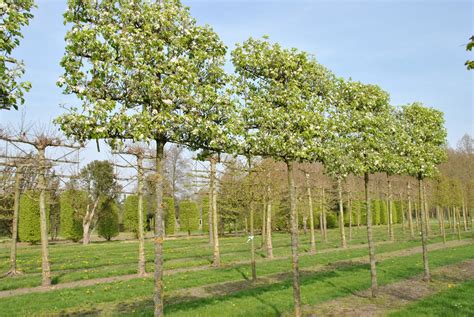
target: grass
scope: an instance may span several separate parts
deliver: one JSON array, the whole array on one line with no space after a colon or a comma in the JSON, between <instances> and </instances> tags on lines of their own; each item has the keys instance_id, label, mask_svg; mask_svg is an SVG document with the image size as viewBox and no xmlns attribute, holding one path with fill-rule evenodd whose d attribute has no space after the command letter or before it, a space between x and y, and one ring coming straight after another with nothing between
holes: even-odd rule
<instances>
[{"instance_id":1,"label":"grass","mask_svg":"<svg viewBox=\"0 0 474 317\"><path fill-rule=\"evenodd\" d=\"M235 316L252 315L273 316L291 310L292 301L291 277L287 276L277 283L250 287L228 294L217 295L209 299L198 299L191 297L178 297L169 293L197 286L205 286L215 283L233 281L241 281L251 273L247 264L227 268L174 274L165 277L167 296L166 315L187 316ZM101 312L106 315L126 314L135 315L152 315L152 304L151 295L153 291L152 279L135 279L125 282L119 282L40 293L0 299L0 315L18 315L70 313L80 311L90 313ZM350 294L355 291L368 288L370 283L367 265L342 266L336 270L329 270L302 275L302 299L304 304L316 304L322 301ZM418 274L422 269L421 257L417 255L384 260L378 266L380 284L389 283ZM364 249L338 250L321 255L310 255L301 257L301 267L305 268L322 265L366 255L368 250ZM432 268L458 262L474 257L474 246L469 246L431 252L430 259ZM258 276L290 271L289 260L275 260L258 266ZM416 241L406 241L393 244L386 244L378 247L378 253L402 249L420 244Z\"/></svg>"},{"instance_id":2,"label":"grass","mask_svg":"<svg viewBox=\"0 0 474 317\"><path fill-rule=\"evenodd\" d=\"M411 304L399 311L390 314L391 317L414 316L474 316L474 279L466 282L459 284L437 294Z\"/></svg>"}]
</instances>

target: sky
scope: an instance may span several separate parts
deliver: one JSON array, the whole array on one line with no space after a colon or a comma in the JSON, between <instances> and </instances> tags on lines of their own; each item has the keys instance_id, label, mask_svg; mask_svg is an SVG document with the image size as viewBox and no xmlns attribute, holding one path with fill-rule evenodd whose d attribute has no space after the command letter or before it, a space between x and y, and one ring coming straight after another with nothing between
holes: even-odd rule
<instances>
[{"instance_id":1,"label":"sky","mask_svg":"<svg viewBox=\"0 0 474 317\"><path fill-rule=\"evenodd\" d=\"M250 36L258 38L264 35L286 47L295 47L313 54L319 62L331 70L338 76L372 84L378 84L391 95L391 103L396 106L418 101L443 111L445 115L449 144L453 147L466 132L474 136L473 71L467 71L463 63L468 59L474 59L474 53L465 52L465 44L473 33L474 1L367 1L239 0L184 0L199 24L208 24L213 27L230 50L238 43L245 41ZM64 38L67 28L63 23L62 15L66 8L66 0L36 0L38 7L29 26L24 28L24 36L19 47L14 52L15 57L23 59L26 65L26 74L24 78L32 83L32 89L26 96L26 102L21 111L0 111L0 121L3 126L17 127L24 115L26 122L45 126L64 111L61 105L80 105L73 96L64 95L56 82L62 71L59 62L64 53ZM95 154L95 144L86 151L90 156L104 156L105 154ZM226 69L231 70L231 64Z\"/></svg>"}]
</instances>

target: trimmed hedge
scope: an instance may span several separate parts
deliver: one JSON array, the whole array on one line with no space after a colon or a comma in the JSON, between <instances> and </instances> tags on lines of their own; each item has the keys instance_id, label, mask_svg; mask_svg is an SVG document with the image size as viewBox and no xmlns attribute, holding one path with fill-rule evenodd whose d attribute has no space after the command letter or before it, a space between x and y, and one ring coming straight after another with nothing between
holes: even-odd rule
<instances>
[{"instance_id":1,"label":"trimmed hedge","mask_svg":"<svg viewBox=\"0 0 474 317\"><path fill-rule=\"evenodd\" d=\"M119 233L118 205L112 200L107 200L103 202L98 217L97 231L99 236L109 241L114 237L116 237Z\"/></svg>"},{"instance_id":2,"label":"trimmed hedge","mask_svg":"<svg viewBox=\"0 0 474 317\"><path fill-rule=\"evenodd\" d=\"M184 200L179 203L181 223L182 230L188 231L188 235L190 235L191 231L197 230L199 227L199 210L197 204L193 201L188 200Z\"/></svg>"},{"instance_id":3,"label":"trimmed hedge","mask_svg":"<svg viewBox=\"0 0 474 317\"><path fill-rule=\"evenodd\" d=\"M18 226L19 240L23 242L29 242L33 244L37 243L41 240L40 233L40 219L39 196L39 192L28 191L20 196L19 222ZM49 208L48 198L46 198L46 209L47 227L49 227Z\"/></svg>"},{"instance_id":4,"label":"trimmed hedge","mask_svg":"<svg viewBox=\"0 0 474 317\"><path fill-rule=\"evenodd\" d=\"M62 237L76 242L82 239L83 233L82 221L79 215L86 210L87 206L87 193L83 191L75 190L67 190L60 195L60 232Z\"/></svg>"}]
</instances>

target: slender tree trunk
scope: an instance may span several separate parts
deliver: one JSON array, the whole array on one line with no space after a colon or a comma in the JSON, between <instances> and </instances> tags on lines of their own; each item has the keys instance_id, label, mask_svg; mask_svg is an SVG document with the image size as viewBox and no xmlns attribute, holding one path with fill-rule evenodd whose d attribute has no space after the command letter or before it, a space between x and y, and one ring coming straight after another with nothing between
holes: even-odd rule
<instances>
[{"instance_id":1,"label":"slender tree trunk","mask_svg":"<svg viewBox=\"0 0 474 317\"><path fill-rule=\"evenodd\" d=\"M425 218L425 227L427 236L430 236L431 234L430 218L429 213L429 209L427 196L426 191L426 187L424 184L423 192L424 212L422 213Z\"/></svg>"},{"instance_id":2,"label":"slender tree trunk","mask_svg":"<svg viewBox=\"0 0 474 317\"><path fill-rule=\"evenodd\" d=\"M347 248L346 237L345 237L344 216L344 209L342 195L342 183L340 178L338 176L337 180L338 188L339 209L339 221L340 235L340 239L341 247L343 248Z\"/></svg>"},{"instance_id":3,"label":"slender tree trunk","mask_svg":"<svg viewBox=\"0 0 474 317\"><path fill-rule=\"evenodd\" d=\"M458 208L456 207L454 207L454 211L456 214L456 218L457 222L456 220L457 230L458 240L461 240L461 227L460 223L461 219L460 218L460 213Z\"/></svg>"},{"instance_id":4,"label":"slender tree trunk","mask_svg":"<svg viewBox=\"0 0 474 317\"><path fill-rule=\"evenodd\" d=\"M143 221L144 223L143 216L143 161L142 163L143 158L141 156L137 156L137 171L138 177L137 181L138 201L138 236L139 244L138 275L143 277L146 273L145 247L144 236Z\"/></svg>"},{"instance_id":5,"label":"slender tree trunk","mask_svg":"<svg viewBox=\"0 0 474 317\"><path fill-rule=\"evenodd\" d=\"M154 240L155 257L154 262L155 266L154 277L154 305L155 303L154 314L155 317L160 317L164 315L163 304L164 293L163 274L164 269L163 264L164 264L163 257L163 243L164 239L163 226L164 213L163 206L163 189L164 171L163 167L164 157L164 150L165 142L160 140L156 140L156 175L155 179L156 183L156 204L155 217Z\"/></svg>"},{"instance_id":6,"label":"slender tree trunk","mask_svg":"<svg viewBox=\"0 0 474 317\"><path fill-rule=\"evenodd\" d=\"M370 202L368 190L369 178L369 174L366 172L364 175L364 182L365 198L367 217L367 234L368 240L369 254L371 277L371 294L373 298L377 296L377 278L376 265L375 250L375 246L372 235L372 215L370 206Z\"/></svg>"},{"instance_id":7,"label":"slender tree trunk","mask_svg":"<svg viewBox=\"0 0 474 317\"><path fill-rule=\"evenodd\" d=\"M261 229L261 236L262 236L261 240L261 244L260 248L263 248L264 244L265 246L266 241L265 241L267 236L266 227L266 215L267 209L266 202L264 202L263 207Z\"/></svg>"},{"instance_id":8,"label":"slender tree trunk","mask_svg":"<svg viewBox=\"0 0 474 317\"><path fill-rule=\"evenodd\" d=\"M291 162L287 162L287 168L288 184L290 195L290 210L291 232L291 242L292 260L293 282L294 315L297 317L301 316L301 307L300 284L299 275L298 252L298 233L297 216L296 199L296 195L293 174L293 166Z\"/></svg>"},{"instance_id":9,"label":"slender tree trunk","mask_svg":"<svg viewBox=\"0 0 474 317\"><path fill-rule=\"evenodd\" d=\"M441 208L441 220L442 230L443 242L446 243L446 238L445 221L444 208Z\"/></svg>"},{"instance_id":10,"label":"slender tree trunk","mask_svg":"<svg viewBox=\"0 0 474 317\"><path fill-rule=\"evenodd\" d=\"M269 259L273 259L272 235L272 204L271 193L271 189L269 185L267 185L267 190L268 198L266 220L267 231L266 244L267 258Z\"/></svg>"},{"instance_id":11,"label":"slender tree trunk","mask_svg":"<svg viewBox=\"0 0 474 317\"><path fill-rule=\"evenodd\" d=\"M417 232L418 231L420 230L419 221L419 216L418 209L419 203L414 203L415 219ZM420 198L419 199L420 201ZM421 209L421 206L420 207Z\"/></svg>"},{"instance_id":12,"label":"slender tree trunk","mask_svg":"<svg viewBox=\"0 0 474 317\"><path fill-rule=\"evenodd\" d=\"M314 213L312 201L311 189L309 179L310 176L309 173L305 173L306 185L307 189L309 213L310 227L310 253L315 253L316 249L315 239L314 224Z\"/></svg>"},{"instance_id":13,"label":"slender tree trunk","mask_svg":"<svg viewBox=\"0 0 474 317\"><path fill-rule=\"evenodd\" d=\"M352 216L352 200L350 192L349 193L348 205L349 221L349 241L353 240L352 239L352 221L353 223Z\"/></svg>"},{"instance_id":14,"label":"slender tree trunk","mask_svg":"<svg viewBox=\"0 0 474 317\"><path fill-rule=\"evenodd\" d=\"M322 196L321 207L322 219L323 227L322 225L323 231L323 237L325 242L328 242L327 231L327 223L325 201L325 190L326 189L322 188Z\"/></svg>"},{"instance_id":15,"label":"slender tree trunk","mask_svg":"<svg viewBox=\"0 0 474 317\"><path fill-rule=\"evenodd\" d=\"M359 204L359 207L357 211L357 227L359 230L361 223L361 209Z\"/></svg>"},{"instance_id":16,"label":"slender tree trunk","mask_svg":"<svg viewBox=\"0 0 474 317\"><path fill-rule=\"evenodd\" d=\"M12 240L11 244L10 265L10 269L7 275L12 276L17 275L21 273L17 270L16 262L17 254L18 226L18 222L20 194L20 184L22 176L20 169L17 167L15 174L15 182L14 203L13 210L14 210L12 222Z\"/></svg>"},{"instance_id":17,"label":"slender tree trunk","mask_svg":"<svg viewBox=\"0 0 474 317\"><path fill-rule=\"evenodd\" d=\"M439 205L436 205L435 212L436 210L436 217L438 221L438 224L439 234L442 235L442 231L441 218L441 214Z\"/></svg>"},{"instance_id":18,"label":"slender tree trunk","mask_svg":"<svg viewBox=\"0 0 474 317\"><path fill-rule=\"evenodd\" d=\"M209 202L208 214L209 236L209 244L213 246L214 245L213 238L213 208L212 204L213 200L213 189L210 184L209 188L208 197ZM247 230L247 222L246 224L246 232Z\"/></svg>"},{"instance_id":19,"label":"slender tree trunk","mask_svg":"<svg viewBox=\"0 0 474 317\"><path fill-rule=\"evenodd\" d=\"M400 193L399 192L400 202L400 212L402 219L402 231L404 235L405 233L405 226L406 226L404 205L403 200L402 194Z\"/></svg>"},{"instance_id":20,"label":"slender tree trunk","mask_svg":"<svg viewBox=\"0 0 474 317\"><path fill-rule=\"evenodd\" d=\"M213 156L210 160L211 165L210 182L210 187L212 191L212 203L211 201L212 208L212 212L213 234L213 267L220 267L220 251L219 247L218 228L217 205L217 199L216 176L216 172L217 158Z\"/></svg>"},{"instance_id":21,"label":"slender tree trunk","mask_svg":"<svg viewBox=\"0 0 474 317\"><path fill-rule=\"evenodd\" d=\"M464 231L468 231L467 222L467 215L465 205L464 196L462 199L462 209L463 221Z\"/></svg>"},{"instance_id":22,"label":"slender tree trunk","mask_svg":"<svg viewBox=\"0 0 474 317\"><path fill-rule=\"evenodd\" d=\"M256 281L257 277L256 272L255 249L254 230L254 205L253 200L251 197L250 206L250 233L251 253L251 265L252 277L252 281Z\"/></svg>"},{"instance_id":23,"label":"slender tree trunk","mask_svg":"<svg viewBox=\"0 0 474 317\"><path fill-rule=\"evenodd\" d=\"M389 234L389 238L392 243L395 239L393 225L393 219L392 200L392 186L390 177L387 175L388 194L387 197L388 222Z\"/></svg>"},{"instance_id":24,"label":"slender tree trunk","mask_svg":"<svg viewBox=\"0 0 474 317\"><path fill-rule=\"evenodd\" d=\"M421 232L422 238L421 236L423 258L424 270L423 281L429 282L430 278L429 261L428 259L427 232L425 228L424 229L425 223L425 216L426 210L424 210L424 204L423 200L424 196L423 189L423 181L421 177L419 177L419 202L420 208Z\"/></svg>"},{"instance_id":25,"label":"slender tree trunk","mask_svg":"<svg viewBox=\"0 0 474 317\"><path fill-rule=\"evenodd\" d=\"M450 228L452 232L453 230L453 228L451 215L451 211L449 207L447 207L447 215L449 228Z\"/></svg>"},{"instance_id":26,"label":"slender tree trunk","mask_svg":"<svg viewBox=\"0 0 474 317\"><path fill-rule=\"evenodd\" d=\"M412 238L414 238L414 234L413 217L412 211L411 192L411 186L409 181L407 184L407 189L408 207L408 220L409 224L410 236Z\"/></svg>"},{"instance_id":27,"label":"slender tree trunk","mask_svg":"<svg viewBox=\"0 0 474 317\"><path fill-rule=\"evenodd\" d=\"M39 159L40 165L40 172L38 176L38 185L40 192L39 202L40 206L40 225L41 241L42 263L42 286L51 286L51 278L49 257L48 246L48 230L47 226L46 203L46 183L45 174L46 170L45 153L45 148L38 148Z\"/></svg>"}]
</instances>

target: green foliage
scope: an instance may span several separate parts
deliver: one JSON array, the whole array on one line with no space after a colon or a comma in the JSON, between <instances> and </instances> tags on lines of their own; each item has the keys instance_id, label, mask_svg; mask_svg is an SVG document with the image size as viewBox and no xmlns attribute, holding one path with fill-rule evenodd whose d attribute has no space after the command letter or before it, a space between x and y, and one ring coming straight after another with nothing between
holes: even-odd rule
<instances>
[{"instance_id":1,"label":"green foliage","mask_svg":"<svg viewBox=\"0 0 474 317\"><path fill-rule=\"evenodd\" d=\"M200 207L202 211L202 228L203 232L209 232L209 198L206 194L206 196L202 197L199 208Z\"/></svg>"},{"instance_id":2,"label":"green foliage","mask_svg":"<svg viewBox=\"0 0 474 317\"><path fill-rule=\"evenodd\" d=\"M163 200L165 219L165 231L166 235L173 235L175 232L176 224L175 207L174 198L172 197L164 197ZM180 216L182 217L181 213Z\"/></svg>"},{"instance_id":3,"label":"green foliage","mask_svg":"<svg viewBox=\"0 0 474 317\"><path fill-rule=\"evenodd\" d=\"M29 242L34 244L40 241L40 219L39 196L39 192L28 191L21 195L20 199L19 222L18 226L19 240L23 242ZM49 208L48 199L46 199L46 218L48 219L49 212Z\"/></svg>"},{"instance_id":4,"label":"green foliage","mask_svg":"<svg viewBox=\"0 0 474 317\"><path fill-rule=\"evenodd\" d=\"M30 82L18 82L19 78L25 73L23 61L15 59L12 55L13 50L20 44L20 40L23 36L21 32L22 27L28 25L30 20L33 16L31 10L35 7L34 0L2 0L0 4L0 15L1 19L0 26L0 84L0 109L18 109L18 106L24 103L24 93L30 90L31 86Z\"/></svg>"},{"instance_id":5,"label":"green foliage","mask_svg":"<svg viewBox=\"0 0 474 317\"><path fill-rule=\"evenodd\" d=\"M115 197L119 189L119 185L116 182L112 163L108 161L103 161L95 160L90 163L81 170L81 181L84 187L94 199L99 196L102 199L116 198Z\"/></svg>"},{"instance_id":6,"label":"green foliage","mask_svg":"<svg viewBox=\"0 0 474 317\"><path fill-rule=\"evenodd\" d=\"M99 214L97 227L98 235L109 241L114 237L116 237L119 233L118 205L114 201L110 199L103 202L101 206Z\"/></svg>"},{"instance_id":7,"label":"green foliage","mask_svg":"<svg viewBox=\"0 0 474 317\"><path fill-rule=\"evenodd\" d=\"M124 205L124 216L123 221L124 227L126 231L132 232L138 235L138 195L128 195L125 200ZM143 215L144 223L143 225L145 229L146 223L145 221L146 217L146 210L147 210L145 197L143 200Z\"/></svg>"},{"instance_id":8,"label":"green foliage","mask_svg":"<svg viewBox=\"0 0 474 317\"><path fill-rule=\"evenodd\" d=\"M326 214L326 218L327 228L338 228L338 217L336 212L331 211L327 211Z\"/></svg>"},{"instance_id":9,"label":"green foliage","mask_svg":"<svg viewBox=\"0 0 474 317\"><path fill-rule=\"evenodd\" d=\"M71 240L75 242L79 241L83 236L83 231L82 222L80 216L84 211L87 207L87 193L84 191L70 189L63 192L60 196L60 233L63 238Z\"/></svg>"},{"instance_id":10,"label":"green foliage","mask_svg":"<svg viewBox=\"0 0 474 317\"><path fill-rule=\"evenodd\" d=\"M196 231L199 227L199 212L197 204L193 201L187 200L183 200L179 202L180 217L181 225L181 229L187 231L190 235L192 231Z\"/></svg>"},{"instance_id":11,"label":"green foliage","mask_svg":"<svg viewBox=\"0 0 474 317\"><path fill-rule=\"evenodd\" d=\"M424 107L421 103L415 102L415 103L404 106L400 114L401 118L400 120L402 128L400 133L404 133L402 136L403 142L401 146L401 150L403 154L404 165L406 173L419 179L429 177L433 177L438 173L437 165L443 162L447 158L446 149L446 137L447 133L444 124L443 112L432 108Z\"/></svg>"}]
</instances>

